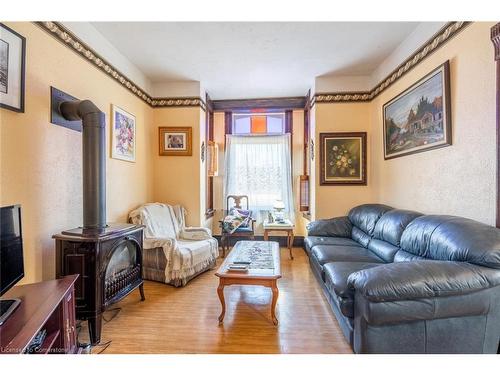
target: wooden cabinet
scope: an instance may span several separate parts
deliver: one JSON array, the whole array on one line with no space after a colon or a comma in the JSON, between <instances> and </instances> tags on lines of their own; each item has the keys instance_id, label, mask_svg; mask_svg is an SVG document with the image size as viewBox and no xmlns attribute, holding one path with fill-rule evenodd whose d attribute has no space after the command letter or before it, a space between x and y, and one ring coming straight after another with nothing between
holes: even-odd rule
<instances>
[{"instance_id":1,"label":"wooden cabinet","mask_svg":"<svg viewBox=\"0 0 500 375\"><path fill-rule=\"evenodd\" d=\"M75 316L75 298L74 285L79 275L72 275L59 279L18 286L11 289L3 298L18 298L22 300L20 305L0 328L0 354L15 354L24 353L31 342L41 330L46 330L46 336L41 346L35 354L73 354L78 353L77 336Z\"/></svg>"}]
</instances>

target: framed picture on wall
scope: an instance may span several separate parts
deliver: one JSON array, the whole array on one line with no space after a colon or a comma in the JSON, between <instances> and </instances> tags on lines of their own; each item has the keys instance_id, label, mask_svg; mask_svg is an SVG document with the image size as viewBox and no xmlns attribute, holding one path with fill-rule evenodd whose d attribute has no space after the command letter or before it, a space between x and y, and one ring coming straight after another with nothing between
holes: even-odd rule
<instances>
[{"instance_id":1,"label":"framed picture on wall","mask_svg":"<svg viewBox=\"0 0 500 375\"><path fill-rule=\"evenodd\" d=\"M25 38L5 25L0 22L0 107L8 109L17 112L24 112L25 82L25 66L26 44Z\"/></svg>"},{"instance_id":2,"label":"framed picture on wall","mask_svg":"<svg viewBox=\"0 0 500 375\"><path fill-rule=\"evenodd\" d=\"M320 185L367 185L367 173L366 169L367 163L366 159L367 149L366 132L337 132L333 133L320 133Z\"/></svg>"},{"instance_id":3,"label":"framed picture on wall","mask_svg":"<svg viewBox=\"0 0 500 375\"><path fill-rule=\"evenodd\" d=\"M192 127L159 127L159 156L192 156Z\"/></svg>"},{"instance_id":4,"label":"framed picture on wall","mask_svg":"<svg viewBox=\"0 0 500 375\"><path fill-rule=\"evenodd\" d=\"M133 115L118 107L119 106L112 105L111 145L112 149L111 157L113 158L131 162L135 162L136 138L136 119Z\"/></svg>"},{"instance_id":5,"label":"framed picture on wall","mask_svg":"<svg viewBox=\"0 0 500 375\"><path fill-rule=\"evenodd\" d=\"M451 145L452 144L451 127L450 92L449 61L446 61L427 75L383 106L384 154L385 160Z\"/></svg>"}]
</instances>

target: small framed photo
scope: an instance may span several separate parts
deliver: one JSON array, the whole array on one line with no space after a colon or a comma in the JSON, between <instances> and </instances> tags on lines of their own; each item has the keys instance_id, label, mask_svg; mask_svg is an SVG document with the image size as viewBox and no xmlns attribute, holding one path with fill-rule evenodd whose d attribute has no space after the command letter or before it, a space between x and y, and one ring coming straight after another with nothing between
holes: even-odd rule
<instances>
[{"instance_id":1,"label":"small framed photo","mask_svg":"<svg viewBox=\"0 0 500 375\"><path fill-rule=\"evenodd\" d=\"M111 147L112 147L111 157L113 158L131 162L135 162L136 140L136 120L135 116L118 107L119 106L112 105Z\"/></svg>"},{"instance_id":2,"label":"small framed photo","mask_svg":"<svg viewBox=\"0 0 500 375\"><path fill-rule=\"evenodd\" d=\"M159 127L159 156L192 156L192 127Z\"/></svg>"},{"instance_id":3,"label":"small framed photo","mask_svg":"<svg viewBox=\"0 0 500 375\"><path fill-rule=\"evenodd\" d=\"M13 30L1 23L0 24L0 107L8 109L17 112L24 113L25 83L25 66L26 44L25 38Z\"/></svg>"},{"instance_id":4,"label":"small framed photo","mask_svg":"<svg viewBox=\"0 0 500 375\"><path fill-rule=\"evenodd\" d=\"M367 185L367 163L366 159L367 149L366 132L354 132L350 133L344 132L338 132L334 133L320 133L320 173L321 171L320 185Z\"/></svg>"}]
</instances>

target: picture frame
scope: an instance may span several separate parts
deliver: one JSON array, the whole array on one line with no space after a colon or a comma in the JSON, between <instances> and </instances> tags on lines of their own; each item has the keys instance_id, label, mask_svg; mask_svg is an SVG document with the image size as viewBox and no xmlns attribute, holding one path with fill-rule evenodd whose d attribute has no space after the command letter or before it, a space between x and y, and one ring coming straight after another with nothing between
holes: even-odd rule
<instances>
[{"instance_id":1,"label":"picture frame","mask_svg":"<svg viewBox=\"0 0 500 375\"><path fill-rule=\"evenodd\" d=\"M159 127L159 156L192 156L192 127Z\"/></svg>"},{"instance_id":2,"label":"picture frame","mask_svg":"<svg viewBox=\"0 0 500 375\"><path fill-rule=\"evenodd\" d=\"M15 112L24 113L25 109L25 77L26 55L26 38L0 22L0 108L4 108Z\"/></svg>"},{"instance_id":3,"label":"picture frame","mask_svg":"<svg viewBox=\"0 0 500 375\"><path fill-rule=\"evenodd\" d=\"M115 105L112 105L111 138L111 156L112 158L130 162L135 162L136 158L136 120L135 116Z\"/></svg>"},{"instance_id":4,"label":"picture frame","mask_svg":"<svg viewBox=\"0 0 500 375\"><path fill-rule=\"evenodd\" d=\"M367 185L367 132L333 132L331 133L320 133L320 185Z\"/></svg>"},{"instance_id":5,"label":"picture frame","mask_svg":"<svg viewBox=\"0 0 500 375\"><path fill-rule=\"evenodd\" d=\"M448 146L452 145L451 103L450 94L450 74L449 61L446 61L382 106L383 122L384 158L386 160Z\"/></svg>"}]
</instances>

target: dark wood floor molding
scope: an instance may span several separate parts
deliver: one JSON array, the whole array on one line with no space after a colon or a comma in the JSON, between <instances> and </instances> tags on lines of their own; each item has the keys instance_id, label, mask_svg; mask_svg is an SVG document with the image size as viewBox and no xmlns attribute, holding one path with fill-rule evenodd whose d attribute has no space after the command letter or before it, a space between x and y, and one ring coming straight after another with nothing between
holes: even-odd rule
<instances>
[{"instance_id":1,"label":"dark wood floor molding","mask_svg":"<svg viewBox=\"0 0 500 375\"><path fill-rule=\"evenodd\" d=\"M500 229L500 23L498 23L491 28L491 39L493 43L494 47L494 58L496 62L496 125L497 147L497 171L496 182L497 186L496 207L496 226ZM500 351L500 345L499 348Z\"/></svg>"},{"instance_id":2,"label":"dark wood floor molding","mask_svg":"<svg viewBox=\"0 0 500 375\"><path fill-rule=\"evenodd\" d=\"M369 102L378 96L395 82L402 77L438 49L450 40L472 22L466 22L460 21L458 22L449 22L429 40L425 43L415 52L403 62L371 90L364 92L344 92L322 93L316 93L314 99L311 104L311 108L316 103L329 103L352 102Z\"/></svg>"},{"instance_id":3,"label":"dark wood floor molding","mask_svg":"<svg viewBox=\"0 0 500 375\"><path fill-rule=\"evenodd\" d=\"M279 242L281 248L282 247L286 247L287 245L286 246L287 237L285 236L269 236L269 241L274 241ZM301 249L304 245L304 237L302 236L295 236L294 238L293 247L301 247ZM230 246L234 246L234 245L237 241L241 240L241 236L240 238L230 238L229 242ZM264 241L264 237L261 235L256 235L255 238L256 241ZM212 237L216 238L220 246L221 240L221 235L215 235Z\"/></svg>"}]
</instances>

